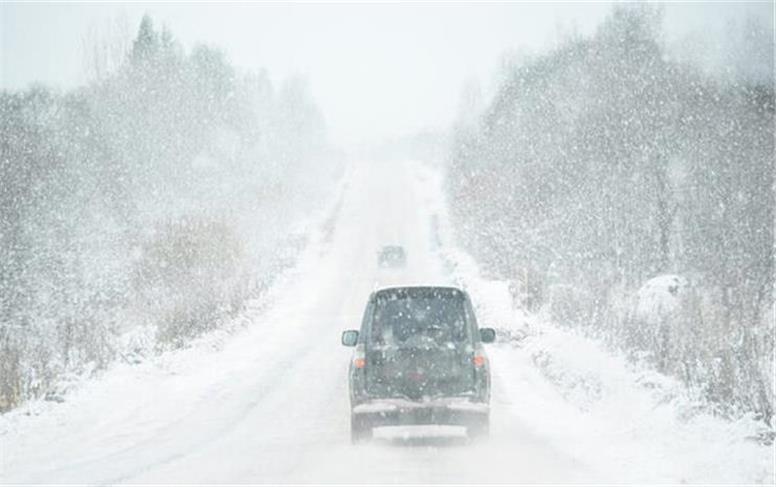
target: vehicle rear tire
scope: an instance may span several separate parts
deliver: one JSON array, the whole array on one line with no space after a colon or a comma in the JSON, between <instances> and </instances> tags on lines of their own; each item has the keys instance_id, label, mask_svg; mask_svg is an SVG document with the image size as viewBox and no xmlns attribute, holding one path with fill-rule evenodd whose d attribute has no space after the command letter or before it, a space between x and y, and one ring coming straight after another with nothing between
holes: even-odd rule
<instances>
[{"instance_id":1,"label":"vehicle rear tire","mask_svg":"<svg viewBox=\"0 0 776 487\"><path fill-rule=\"evenodd\" d=\"M489 423L489 416L484 416L483 418L479 418L467 427L467 434L469 438L473 440L480 439L484 439L488 437L490 428Z\"/></svg>"},{"instance_id":2,"label":"vehicle rear tire","mask_svg":"<svg viewBox=\"0 0 776 487\"><path fill-rule=\"evenodd\" d=\"M367 442L372 439L372 429L371 425L368 421L353 414L351 414L351 443L356 444Z\"/></svg>"}]
</instances>

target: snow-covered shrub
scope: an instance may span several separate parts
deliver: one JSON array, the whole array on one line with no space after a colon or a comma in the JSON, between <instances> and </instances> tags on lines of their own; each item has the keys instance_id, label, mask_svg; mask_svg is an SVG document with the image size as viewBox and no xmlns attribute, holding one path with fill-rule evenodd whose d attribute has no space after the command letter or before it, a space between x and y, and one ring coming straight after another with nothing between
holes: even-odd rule
<instances>
[{"instance_id":1,"label":"snow-covered shrub","mask_svg":"<svg viewBox=\"0 0 776 487\"><path fill-rule=\"evenodd\" d=\"M689 283L684 277L670 274L658 276L647 281L637 292L638 299L635 312L636 318L648 324L658 326L676 314L679 310L682 299L688 292Z\"/></svg>"},{"instance_id":2,"label":"snow-covered shrub","mask_svg":"<svg viewBox=\"0 0 776 487\"><path fill-rule=\"evenodd\" d=\"M0 367L0 411L4 411L10 409L23 399L22 380L24 375L21 369L21 355L22 351L18 344L11 342L8 337L4 337L2 344Z\"/></svg>"},{"instance_id":3,"label":"snow-covered shrub","mask_svg":"<svg viewBox=\"0 0 776 487\"><path fill-rule=\"evenodd\" d=\"M557 323L570 326L577 325L588 325L592 322L595 310L594 303L592 296L587 292L574 286L565 284L555 284L548 287L546 310L552 320Z\"/></svg>"},{"instance_id":4,"label":"snow-covered shrub","mask_svg":"<svg viewBox=\"0 0 776 487\"><path fill-rule=\"evenodd\" d=\"M674 351L683 349L686 344L681 342L693 333L693 326L697 324L692 318L693 312L698 311L694 301L690 300L692 291L687 280L681 276L668 274L655 277L649 280L638 289L630 321L626 323L633 327L630 338L632 343L653 351L656 362L661 370L667 370L670 364L680 365L675 361L678 355Z\"/></svg>"},{"instance_id":5,"label":"snow-covered shrub","mask_svg":"<svg viewBox=\"0 0 776 487\"><path fill-rule=\"evenodd\" d=\"M161 342L179 342L212 328L220 316L237 311L247 292L248 275L245 270L245 258L243 246L232 229L221 221L192 217L161 225L141 247L140 255L135 264L133 284L137 297L138 312L145 313L148 321L155 322L158 328L158 337Z\"/></svg>"},{"instance_id":6,"label":"snow-covered shrub","mask_svg":"<svg viewBox=\"0 0 776 487\"><path fill-rule=\"evenodd\" d=\"M519 308L534 312L539 310L545 301L547 292L546 288L545 277L542 273L532 268L525 268L514 271L514 276L509 281L509 287L513 300L514 305Z\"/></svg>"}]
</instances>

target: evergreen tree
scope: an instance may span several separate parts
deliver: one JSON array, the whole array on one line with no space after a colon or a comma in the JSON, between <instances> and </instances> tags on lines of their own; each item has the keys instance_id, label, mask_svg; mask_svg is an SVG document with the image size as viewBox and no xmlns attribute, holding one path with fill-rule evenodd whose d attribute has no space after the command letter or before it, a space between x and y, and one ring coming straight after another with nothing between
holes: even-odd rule
<instances>
[{"instance_id":1,"label":"evergreen tree","mask_svg":"<svg viewBox=\"0 0 776 487\"><path fill-rule=\"evenodd\" d=\"M131 54L131 58L134 63L139 63L148 62L154 58L159 51L161 43L159 34L155 31L152 18L146 13L142 19L139 27L137 36L133 43Z\"/></svg>"}]
</instances>

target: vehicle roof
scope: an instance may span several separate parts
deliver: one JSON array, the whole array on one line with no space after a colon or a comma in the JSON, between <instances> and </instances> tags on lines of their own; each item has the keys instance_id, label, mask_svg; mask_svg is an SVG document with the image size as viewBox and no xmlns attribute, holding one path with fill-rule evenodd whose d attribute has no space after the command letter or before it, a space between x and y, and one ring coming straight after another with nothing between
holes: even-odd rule
<instances>
[{"instance_id":1,"label":"vehicle roof","mask_svg":"<svg viewBox=\"0 0 776 487\"><path fill-rule=\"evenodd\" d=\"M391 286L381 287L374 290L373 294L380 294L394 292L409 292L413 291L420 292L428 292L436 290L452 291L459 292L463 294L467 294L465 290L455 286L447 285L407 285L397 286L393 285Z\"/></svg>"}]
</instances>

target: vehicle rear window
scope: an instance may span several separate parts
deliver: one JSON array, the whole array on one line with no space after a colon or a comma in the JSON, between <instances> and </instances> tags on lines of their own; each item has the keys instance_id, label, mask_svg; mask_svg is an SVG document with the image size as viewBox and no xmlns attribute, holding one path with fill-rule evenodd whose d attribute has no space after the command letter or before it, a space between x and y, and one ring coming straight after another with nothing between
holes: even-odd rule
<instances>
[{"instance_id":1,"label":"vehicle rear window","mask_svg":"<svg viewBox=\"0 0 776 487\"><path fill-rule=\"evenodd\" d=\"M373 344L389 346L399 346L436 347L470 341L469 324L467 318L464 294L454 289L422 290L398 290L394 292L387 292L377 295L372 320L371 340Z\"/></svg>"}]
</instances>

